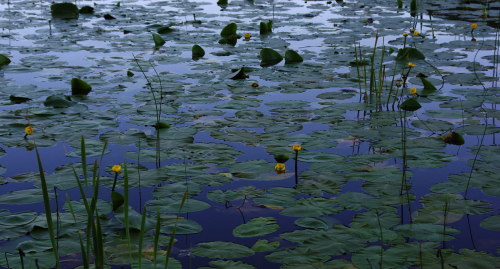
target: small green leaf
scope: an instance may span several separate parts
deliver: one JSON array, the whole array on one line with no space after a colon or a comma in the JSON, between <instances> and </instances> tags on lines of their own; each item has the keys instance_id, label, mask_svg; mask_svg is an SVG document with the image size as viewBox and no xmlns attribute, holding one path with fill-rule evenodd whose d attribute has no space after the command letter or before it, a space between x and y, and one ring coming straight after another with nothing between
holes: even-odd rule
<instances>
[{"instance_id":1,"label":"small green leaf","mask_svg":"<svg viewBox=\"0 0 500 269\"><path fill-rule=\"evenodd\" d=\"M160 34L164 34L174 31L171 27L172 26L163 26L161 28L160 26L157 30L157 33Z\"/></svg>"},{"instance_id":2,"label":"small green leaf","mask_svg":"<svg viewBox=\"0 0 500 269\"><path fill-rule=\"evenodd\" d=\"M420 77L421 80L424 86L424 87L421 93L423 95L428 95L438 90L437 89L430 81L429 81L425 78L424 77Z\"/></svg>"},{"instance_id":3,"label":"small green leaf","mask_svg":"<svg viewBox=\"0 0 500 269\"><path fill-rule=\"evenodd\" d=\"M255 218L246 223L240 225L236 227L233 231L233 235L237 237L251 237L260 236L272 233L278 230L279 226L276 222L275 218L269 217L258 217L260 218Z\"/></svg>"},{"instance_id":4,"label":"small green leaf","mask_svg":"<svg viewBox=\"0 0 500 269\"><path fill-rule=\"evenodd\" d=\"M414 98L409 98L399 105L400 108L407 111L415 111L421 108L421 106L419 102Z\"/></svg>"},{"instance_id":5,"label":"small green leaf","mask_svg":"<svg viewBox=\"0 0 500 269\"><path fill-rule=\"evenodd\" d=\"M59 95L52 95L48 97L47 97L43 104L46 106L50 106L56 108L66 108L72 106L76 104L76 102L72 101L70 97L69 96Z\"/></svg>"},{"instance_id":6,"label":"small green leaf","mask_svg":"<svg viewBox=\"0 0 500 269\"><path fill-rule=\"evenodd\" d=\"M217 5L222 6L227 6L228 4L228 0L218 0L217 3Z\"/></svg>"},{"instance_id":7,"label":"small green leaf","mask_svg":"<svg viewBox=\"0 0 500 269\"><path fill-rule=\"evenodd\" d=\"M79 15L79 11L76 5L72 3L65 2L63 3L56 3L51 5L51 13L53 18L64 19L78 19Z\"/></svg>"},{"instance_id":8,"label":"small green leaf","mask_svg":"<svg viewBox=\"0 0 500 269\"><path fill-rule=\"evenodd\" d=\"M87 95L91 90L92 89L90 85L86 82L82 80L77 78L73 78L71 81L72 96L73 95Z\"/></svg>"},{"instance_id":9,"label":"small green leaf","mask_svg":"<svg viewBox=\"0 0 500 269\"><path fill-rule=\"evenodd\" d=\"M133 77L135 75L132 71L128 70L127 72L127 76L129 77Z\"/></svg>"},{"instance_id":10,"label":"small green leaf","mask_svg":"<svg viewBox=\"0 0 500 269\"><path fill-rule=\"evenodd\" d=\"M0 67L4 65L9 65L7 64L11 63L11 60L6 56L2 54L0 54Z\"/></svg>"},{"instance_id":11,"label":"small green leaf","mask_svg":"<svg viewBox=\"0 0 500 269\"><path fill-rule=\"evenodd\" d=\"M195 44L192 48L192 59L196 60L204 56L205 54L205 53L204 49L200 46Z\"/></svg>"},{"instance_id":12,"label":"small green leaf","mask_svg":"<svg viewBox=\"0 0 500 269\"><path fill-rule=\"evenodd\" d=\"M227 25L222 29L222 30L220 34L221 36L222 37L228 39L234 38L236 37L237 25L236 23L231 23Z\"/></svg>"},{"instance_id":13,"label":"small green leaf","mask_svg":"<svg viewBox=\"0 0 500 269\"><path fill-rule=\"evenodd\" d=\"M274 50L270 48L264 48L260 51L261 65L262 66L271 66L276 64L282 61L284 59L283 58L279 53Z\"/></svg>"},{"instance_id":14,"label":"small green leaf","mask_svg":"<svg viewBox=\"0 0 500 269\"><path fill-rule=\"evenodd\" d=\"M164 45L165 44L165 40L158 34L156 33L152 33L152 37L155 44L155 47L159 47Z\"/></svg>"},{"instance_id":15,"label":"small green leaf","mask_svg":"<svg viewBox=\"0 0 500 269\"><path fill-rule=\"evenodd\" d=\"M303 58L297 52L293 50L287 50L285 53L285 64L290 64L303 62Z\"/></svg>"},{"instance_id":16,"label":"small green leaf","mask_svg":"<svg viewBox=\"0 0 500 269\"><path fill-rule=\"evenodd\" d=\"M289 157L287 155L283 154L277 154L279 155L275 155L274 158L277 163L286 163L284 162L288 161Z\"/></svg>"},{"instance_id":17,"label":"small green leaf","mask_svg":"<svg viewBox=\"0 0 500 269\"><path fill-rule=\"evenodd\" d=\"M268 23L262 22L260 24L260 34L263 35L267 34L272 33L273 22L271 20L267 22Z\"/></svg>"},{"instance_id":18,"label":"small green leaf","mask_svg":"<svg viewBox=\"0 0 500 269\"><path fill-rule=\"evenodd\" d=\"M245 79L248 78L248 75L245 74L245 70L244 68L240 68L240 69L232 74L231 73L230 79L237 80Z\"/></svg>"},{"instance_id":19,"label":"small green leaf","mask_svg":"<svg viewBox=\"0 0 500 269\"><path fill-rule=\"evenodd\" d=\"M88 6L83 6L83 7L79 9L79 13L82 14L93 14L94 12L94 8L90 6L86 5Z\"/></svg>"}]
</instances>

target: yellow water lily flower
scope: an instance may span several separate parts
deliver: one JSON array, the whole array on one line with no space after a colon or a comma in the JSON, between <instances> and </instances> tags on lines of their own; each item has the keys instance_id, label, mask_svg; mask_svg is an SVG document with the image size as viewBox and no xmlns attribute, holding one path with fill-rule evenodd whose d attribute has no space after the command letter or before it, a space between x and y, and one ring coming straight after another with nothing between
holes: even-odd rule
<instances>
[{"instance_id":1,"label":"yellow water lily flower","mask_svg":"<svg viewBox=\"0 0 500 269\"><path fill-rule=\"evenodd\" d=\"M419 31L414 30L416 31L413 32L413 36L418 36L419 35Z\"/></svg>"},{"instance_id":2,"label":"yellow water lily flower","mask_svg":"<svg viewBox=\"0 0 500 269\"><path fill-rule=\"evenodd\" d=\"M410 95L413 95L417 93L417 89L415 88L411 88L410 91Z\"/></svg>"},{"instance_id":3,"label":"yellow water lily flower","mask_svg":"<svg viewBox=\"0 0 500 269\"><path fill-rule=\"evenodd\" d=\"M251 33L244 33L244 38L246 39L250 39L251 37Z\"/></svg>"},{"instance_id":4,"label":"yellow water lily flower","mask_svg":"<svg viewBox=\"0 0 500 269\"><path fill-rule=\"evenodd\" d=\"M286 168L285 164L281 163L277 163L274 168L276 172L277 173L279 174L284 173L286 172Z\"/></svg>"},{"instance_id":5,"label":"yellow water lily flower","mask_svg":"<svg viewBox=\"0 0 500 269\"><path fill-rule=\"evenodd\" d=\"M250 85L253 87L259 87L259 84L256 82L254 82Z\"/></svg>"},{"instance_id":6,"label":"yellow water lily flower","mask_svg":"<svg viewBox=\"0 0 500 269\"><path fill-rule=\"evenodd\" d=\"M118 173L121 171L122 167L119 165L113 165L111 169L112 169L113 172Z\"/></svg>"},{"instance_id":7,"label":"yellow water lily flower","mask_svg":"<svg viewBox=\"0 0 500 269\"><path fill-rule=\"evenodd\" d=\"M32 135L34 132L34 128L31 126L29 125L25 127L24 131L26 135Z\"/></svg>"},{"instance_id":8,"label":"yellow water lily flower","mask_svg":"<svg viewBox=\"0 0 500 269\"><path fill-rule=\"evenodd\" d=\"M406 36L410 35L406 32L405 31L402 35L406 37Z\"/></svg>"},{"instance_id":9,"label":"yellow water lily flower","mask_svg":"<svg viewBox=\"0 0 500 269\"><path fill-rule=\"evenodd\" d=\"M408 62L408 67L411 68L415 67L415 64L411 63L413 62Z\"/></svg>"},{"instance_id":10,"label":"yellow water lily flower","mask_svg":"<svg viewBox=\"0 0 500 269\"><path fill-rule=\"evenodd\" d=\"M292 148L294 151L298 151L302 150L302 148L300 144L294 144L292 147Z\"/></svg>"},{"instance_id":11,"label":"yellow water lily flower","mask_svg":"<svg viewBox=\"0 0 500 269\"><path fill-rule=\"evenodd\" d=\"M472 31L473 30L474 30L479 26L475 23L471 24Z\"/></svg>"}]
</instances>

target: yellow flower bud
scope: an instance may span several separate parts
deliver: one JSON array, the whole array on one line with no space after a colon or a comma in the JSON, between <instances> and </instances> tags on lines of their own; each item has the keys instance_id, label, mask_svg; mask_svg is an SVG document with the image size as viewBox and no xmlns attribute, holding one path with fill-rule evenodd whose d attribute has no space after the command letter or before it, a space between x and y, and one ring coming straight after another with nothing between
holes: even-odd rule
<instances>
[{"instance_id":1,"label":"yellow flower bud","mask_svg":"<svg viewBox=\"0 0 500 269\"><path fill-rule=\"evenodd\" d=\"M119 165L113 165L111 169L112 169L113 172L118 173L121 171L122 167Z\"/></svg>"},{"instance_id":2,"label":"yellow flower bud","mask_svg":"<svg viewBox=\"0 0 500 269\"><path fill-rule=\"evenodd\" d=\"M402 35L406 37L407 35L408 37L408 33L404 32Z\"/></svg>"},{"instance_id":3,"label":"yellow flower bud","mask_svg":"<svg viewBox=\"0 0 500 269\"><path fill-rule=\"evenodd\" d=\"M408 62L408 67L411 68L415 67L415 64L411 63L413 62Z\"/></svg>"},{"instance_id":4,"label":"yellow flower bud","mask_svg":"<svg viewBox=\"0 0 500 269\"><path fill-rule=\"evenodd\" d=\"M277 163L274 168L276 172L277 173L279 174L284 173L286 172L286 168L285 164L281 163Z\"/></svg>"},{"instance_id":5,"label":"yellow flower bud","mask_svg":"<svg viewBox=\"0 0 500 269\"><path fill-rule=\"evenodd\" d=\"M413 95L417 93L417 89L415 88L411 88L410 90L410 94Z\"/></svg>"},{"instance_id":6,"label":"yellow flower bud","mask_svg":"<svg viewBox=\"0 0 500 269\"><path fill-rule=\"evenodd\" d=\"M253 87L259 87L259 84L256 82L254 82L250 85Z\"/></svg>"},{"instance_id":7,"label":"yellow flower bud","mask_svg":"<svg viewBox=\"0 0 500 269\"><path fill-rule=\"evenodd\" d=\"M471 24L471 26L472 30L476 29L478 26L476 23L475 23Z\"/></svg>"},{"instance_id":8,"label":"yellow flower bud","mask_svg":"<svg viewBox=\"0 0 500 269\"><path fill-rule=\"evenodd\" d=\"M244 38L246 39L250 39L251 35L251 33L244 33Z\"/></svg>"},{"instance_id":9,"label":"yellow flower bud","mask_svg":"<svg viewBox=\"0 0 500 269\"><path fill-rule=\"evenodd\" d=\"M414 30L416 31L413 32L413 36L418 36L419 35L419 31Z\"/></svg>"},{"instance_id":10,"label":"yellow flower bud","mask_svg":"<svg viewBox=\"0 0 500 269\"><path fill-rule=\"evenodd\" d=\"M34 128L31 126L29 125L25 127L24 131L26 135L32 135L34 132Z\"/></svg>"},{"instance_id":11,"label":"yellow flower bud","mask_svg":"<svg viewBox=\"0 0 500 269\"><path fill-rule=\"evenodd\" d=\"M298 151L302 150L302 148L300 144L294 144L292 147L292 148L294 151Z\"/></svg>"}]
</instances>

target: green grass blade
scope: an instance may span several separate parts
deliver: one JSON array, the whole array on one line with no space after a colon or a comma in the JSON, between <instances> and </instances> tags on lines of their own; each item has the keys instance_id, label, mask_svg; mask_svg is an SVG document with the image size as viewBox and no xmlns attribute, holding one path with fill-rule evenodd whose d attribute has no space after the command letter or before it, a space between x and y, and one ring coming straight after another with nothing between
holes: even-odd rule
<instances>
[{"instance_id":1,"label":"green grass blade","mask_svg":"<svg viewBox=\"0 0 500 269\"><path fill-rule=\"evenodd\" d=\"M86 153L85 140L83 136L81 138L81 153L82 171L84 179L85 186L88 187L88 177L87 168Z\"/></svg>"},{"instance_id":2,"label":"green grass blade","mask_svg":"<svg viewBox=\"0 0 500 269\"><path fill-rule=\"evenodd\" d=\"M168 264L171 252L173 248L174 239L175 239L176 230L178 222L178 218L177 218L174 225L171 235L170 234L169 242L166 255L165 265L165 269L167 269L168 268ZM188 192L185 192L182 198L181 203L179 207L178 215L180 215L181 212L185 202L186 201L188 196Z\"/></svg>"},{"instance_id":3,"label":"green grass blade","mask_svg":"<svg viewBox=\"0 0 500 269\"><path fill-rule=\"evenodd\" d=\"M38 149L35 145L35 147L37 160L38 164L41 183L42 191L44 206L50 238L56 265L57 269L61 267L59 263L57 245L55 239L54 230L50 205L50 200L48 192L47 185L42 164Z\"/></svg>"},{"instance_id":4,"label":"green grass blade","mask_svg":"<svg viewBox=\"0 0 500 269\"><path fill-rule=\"evenodd\" d=\"M156 215L156 221L154 239L154 246L153 253L154 267L156 268L157 261L158 245L159 240L161 223L160 219L160 215L159 210L157 210Z\"/></svg>"},{"instance_id":5,"label":"green grass blade","mask_svg":"<svg viewBox=\"0 0 500 269\"><path fill-rule=\"evenodd\" d=\"M138 255L139 263L138 267L141 269L142 265L142 256L143 240L145 232L146 213L146 209L145 206L142 213L140 231L139 238Z\"/></svg>"},{"instance_id":6,"label":"green grass blade","mask_svg":"<svg viewBox=\"0 0 500 269\"><path fill-rule=\"evenodd\" d=\"M124 184L124 218L125 226L126 238L128 243L129 253L129 260L131 257L131 253L130 249L131 243L130 229L129 224L129 196L128 175L127 166L124 162L123 168L124 166L124 174L123 178Z\"/></svg>"}]
</instances>

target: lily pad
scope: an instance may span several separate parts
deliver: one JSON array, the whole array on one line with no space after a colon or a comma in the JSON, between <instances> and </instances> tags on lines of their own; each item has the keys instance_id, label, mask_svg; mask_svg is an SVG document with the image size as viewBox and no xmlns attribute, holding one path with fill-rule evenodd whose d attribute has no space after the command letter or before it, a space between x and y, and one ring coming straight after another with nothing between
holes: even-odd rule
<instances>
[{"instance_id":1,"label":"lily pad","mask_svg":"<svg viewBox=\"0 0 500 269\"><path fill-rule=\"evenodd\" d=\"M73 78L71 81L72 96L73 95L87 95L91 90L92 89L90 85L86 82L82 80L77 78Z\"/></svg>"},{"instance_id":2,"label":"lily pad","mask_svg":"<svg viewBox=\"0 0 500 269\"><path fill-rule=\"evenodd\" d=\"M200 46L195 44L192 48L192 59L196 59L194 60L201 58L205 55L205 53L204 49Z\"/></svg>"},{"instance_id":3,"label":"lily pad","mask_svg":"<svg viewBox=\"0 0 500 269\"><path fill-rule=\"evenodd\" d=\"M416 98L409 98L399 105L400 108L407 111L415 111L421 108L422 107L418 101L417 102Z\"/></svg>"},{"instance_id":4,"label":"lily pad","mask_svg":"<svg viewBox=\"0 0 500 269\"><path fill-rule=\"evenodd\" d=\"M160 35L156 33L152 33L152 37L155 44L155 47L159 47L163 46L166 42Z\"/></svg>"},{"instance_id":5,"label":"lily pad","mask_svg":"<svg viewBox=\"0 0 500 269\"><path fill-rule=\"evenodd\" d=\"M285 64L290 64L303 62L303 60L302 56L297 53L296 51L292 50L286 50L285 55Z\"/></svg>"},{"instance_id":6,"label":"lily pad","mask_svg":"<svg viewBox=\"0 0 500 269\"><path fill-rule=\"evenodd\" d=\"M221 258L225 259L240 258L250 256L254 254L253 250L245 246L238 244L230 242L218 241L211 242L199 243L196 248L192 248L191 251L194 255L211 258Z\"/></svg>"},{"instance_id":7,"label":"lily pad","mask_svg":"<svg viewBox=\"0 0 500 269\"><path fill-rule=\"evenodd\" d=\"M284 59L283 58L279 53L274 50L270 48L264 48L260 51L261 65L262 66L271 66L276 64L282 61Z\"/></svg>"},{"instance_id":8,"label":"lily pad","mask_svg":"<svg viewBox=\"0 0 500 269\"><path fill-rule=\"evenodd\" d=\"M0 54L0 67L4 65L9 65L7 64L11 63L11 60L6 56L2 54Z\"/></svg>"},{"instance_id":9,"label":"lily pad","mask_svg":"<svg viewBox=\"0 0 500 269\"><path fill-rule=\"evenodd\" d=\"M79 15L79 11L76 5L72 3L65 2L63 3L56 3L51 5L51 11L52 17L60 19L78 19Z\"/></svg>"},{"instance_id":10,"label":"lily pad","mask_svg":"<svg viewBox=\"0 0 500 269\"><path fill-rule=\"evenodd\" d=\"M258 217L260 218L255 218L244 224L237 226L233 231L233 235L237 237L251 237L260 236L272 233L278 230L279 226L276 222L275 218L269 217Z\"/></svg>"}]
</instances>

